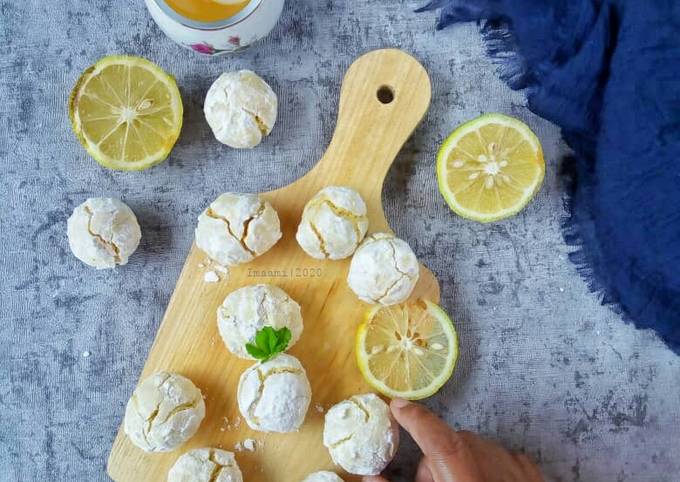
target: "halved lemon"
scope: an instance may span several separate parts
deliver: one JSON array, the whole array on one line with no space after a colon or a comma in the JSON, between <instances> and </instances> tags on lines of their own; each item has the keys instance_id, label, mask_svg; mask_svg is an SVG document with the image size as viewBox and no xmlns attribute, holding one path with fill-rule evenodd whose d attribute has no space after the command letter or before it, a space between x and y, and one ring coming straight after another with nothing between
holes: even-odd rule
<instances>
[{"instance_id":1,"label":"halved lemon","mask_svg":"<svg viewBox=\"0 0 680 482\"><path fill-rule=\"evenodd\" d=\"M452 210L462 217L481 222L491 222L513 216L523 209L539 190L545 176L545 164L541 145L537 137L526 124L514 118L500 114L493 113L481 116L462 125L452 132L442 145L437 155L437 173L439 190Z\"/></svg>"},{"instance_id":2,"label":"halved lemon","mask_svg":"<svg viewBox=\"0 0 680 482\"><path fill-rule=\"evenodd\" d=\"M376 306L367 313L365 321L359 327L356 336L356 356L359 369L366 380L374 389L389 397L416 400L431 396L443 386L453 373L458 356L458 336L451 320L441 307L426 300L418 300L391 306Z\"/></svg>"},{"instance_id":3,"label":"halved lemon","mask_svg":"<svg viewBox=\"0 0 680 482\"><path fill-rule=\"evenodd\" d=\"M69 101L69 115L73 129L81 143L92 157L104 167L121 170L143 170L159 163L167 158L179 136L182 124L183 108L181 97L174 79L155 64L143 58L131 56L106 56L82 73L72 92Z\"/></svg>"}]
</instances>

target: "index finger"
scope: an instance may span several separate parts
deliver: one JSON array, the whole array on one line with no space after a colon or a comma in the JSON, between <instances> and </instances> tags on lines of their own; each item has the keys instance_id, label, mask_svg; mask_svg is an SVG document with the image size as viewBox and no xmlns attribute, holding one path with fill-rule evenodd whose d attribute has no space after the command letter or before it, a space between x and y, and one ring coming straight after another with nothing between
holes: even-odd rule
<instances>
[{"instance_id":1,"label":"index finger","mask_svg":"<svg viewBox=\"0 0 680 482\"><path fill-rule=\"evenodd\" d=\"M452 429L441 419L421 405L398 399L393 399L390 405L391 410L395 418L404 429L411 435L426 457L433 459L440 459L458 455L467 450L463 436Z\"/></svg>"}]
</instances>

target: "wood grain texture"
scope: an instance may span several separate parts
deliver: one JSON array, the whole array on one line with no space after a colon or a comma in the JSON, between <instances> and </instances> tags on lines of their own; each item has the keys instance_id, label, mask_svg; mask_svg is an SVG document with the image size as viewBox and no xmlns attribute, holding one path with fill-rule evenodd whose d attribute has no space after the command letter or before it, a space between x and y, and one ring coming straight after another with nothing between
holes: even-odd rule
<instances>
[{"instance_id":1,"label":"wood grain texture","mask_svg":"<svg viewBox=\"0 0 680 482\"><path fill-rule=\"evenodd\" d=\"M316 403L326 408L354 394L371 391L356 367L354 356L354 333L368 306L357 299L345 283L350 260L320 261L307 256L297 244L295 233L305 203L322 188L329 185L350 186L360 192L368 205L369 233L390 230L384 215L381 200L383 180L396 155L427 111L431 94L430 81L424 68L412 57L396 49L370 51L358 59L348 69L342 84L336 130L326 153L313 169L291 185L263 194L278 212L284 237L271 250L248 264L232 268L228 279L219 283L204 283L202 264L206 256L194 245L184 266L140 379L160 370L175 371L192 379L205 395L207 413L198 433L180 449L167 454L147 454L133 446L120 428L113 445L108 464L108 473L115 481L162 481L179 455L192 448L211 446L232 450L237 442L250 438L257 441L257 451L237 453L237 459L247 482L298 482L311 472L324 469L338 471L347 480L355 480L335 468L322 442L323 414L315 409ZM250 430L244 421L236 428L225 430L224 416L232 422L239 418L235 393L240 375L252 363L232 356L224 346L217 330L216 311L226 295L237 288L254 283L272 283L282 288L301 305L305 331L300 340L290 351L306 368L313 390L312 403L304 425L297 434L265 434ZM439 302L439 285L430 271L421 265L421 276L412 298L423 297ZM378 99L377 91L386 86L393 94L393 100L385 104Z\"/></svg>"}]
</instances>

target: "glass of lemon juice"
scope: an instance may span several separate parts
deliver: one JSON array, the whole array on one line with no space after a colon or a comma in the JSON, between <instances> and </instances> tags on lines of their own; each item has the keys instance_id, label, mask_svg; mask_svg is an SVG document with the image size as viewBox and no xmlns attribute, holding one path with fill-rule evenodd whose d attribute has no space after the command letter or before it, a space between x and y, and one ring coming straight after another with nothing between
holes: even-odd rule
<instances>
[{"instance_id":1,"label":"glass of lemon juice","mask_svg":"<svg viewBox=\"0 0 680 482\"><path fill-rule=\"evenodd\" d=\"M216 55L237 51L264 37L272 30L281 14L285 0L145 0L149 12L161 29L175 42L203 55Z\"/></svg>"}]
</instances>

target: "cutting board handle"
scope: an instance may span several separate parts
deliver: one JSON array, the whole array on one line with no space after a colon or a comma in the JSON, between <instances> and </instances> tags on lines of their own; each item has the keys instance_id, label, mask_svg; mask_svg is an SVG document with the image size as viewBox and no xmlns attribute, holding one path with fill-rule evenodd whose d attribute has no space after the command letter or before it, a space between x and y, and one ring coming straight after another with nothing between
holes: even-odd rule
<instances>
[{"instance_id":1,"label":"cutting board handle","mask_svg":"<svg viewBox=\"0 0 680 482\"><path fill-rule=\"evenodd\" d=\"M431 86L429 77L423 66L409 54L396 49L383 49L369 52L358 58L349 68L344 77L341 89L337 125L331 142L325 154L310 174L318 179L319 187L336 184L347 185L358 189L368 204L376 209L376 215L383 216L381 200L382 185L389 168L399 151L421 120L429 107L431 95Z\"/></svg>"}]
</instances>

